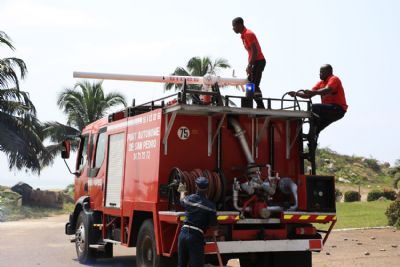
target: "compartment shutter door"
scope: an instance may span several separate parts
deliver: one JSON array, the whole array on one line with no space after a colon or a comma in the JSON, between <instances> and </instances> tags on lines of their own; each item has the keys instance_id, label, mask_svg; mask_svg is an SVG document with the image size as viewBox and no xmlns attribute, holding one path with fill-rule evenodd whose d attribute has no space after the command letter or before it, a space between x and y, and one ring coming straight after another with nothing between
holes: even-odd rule
<instances>
[{"instance_id":1,"label":"compartment shutter door","mask_svg":"<svg viewBox=\"0 0 400 267\"><path fill-rule=\"evenodd\" d=\"M109 140L108 159L107 177L106 194L106 200L105 207L120 208L120 200L123 174L124 150L124 133L118 133L110 136Z\"/></svg>"}]
</instances>

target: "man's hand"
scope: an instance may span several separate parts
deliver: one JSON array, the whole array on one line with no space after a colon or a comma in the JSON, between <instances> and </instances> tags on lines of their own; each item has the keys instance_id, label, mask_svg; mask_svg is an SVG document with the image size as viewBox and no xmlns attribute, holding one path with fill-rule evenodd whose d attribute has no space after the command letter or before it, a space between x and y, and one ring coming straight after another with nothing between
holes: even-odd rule
<instances>
[{"instance_id":1,"label":"man's hand","mask_svg":"<svg viewBox=\"0 0 400 267\"><path fill-rule=\"evenodd\" d=\"M296 92L295 91L291 91L287 93L292 97L295 97L296 96Z\"/></svg>"},{"instance_id":2,"label":"man's hand","mask_svg":"<svg viewBox=\"0 0 400 267\"><path fill-rule=\"evenodd\" d=\"M215 230L213 230L213 234L215 237L219 236L219 230L217 229Z\"/></svg>"},{"instance_id":3,"label":"man's hand","mask_svg":"<svg viewBox=\"0 0 400 267\"><path fill-rule=\"evenodd\" d=\"M177 192L182 193L183 192L187 192L187 189L185 184L181 183L180 182L177 190Z\"/></svg>"},{"instance_id":4,"label":"man's hand","mask_svg":"<svg viewBox=\"0 0 400 267\"><path fill-rule=\"evenodd\" d=\"M219 230L217 226L212 226L211 225L210 230L214 237L215 236L219 236L220 234Z\"/></svg>"},{"instance_id":5,"label":"man's hand","mask_svg":"<svg viewBox=\"0 0 400 267\"><path fill-rule=\"evenodd\" d=\"M250 64L249 64L246 69L246 72L249 77L251 75L253 66Z\"/></svg>"}]
</instances>

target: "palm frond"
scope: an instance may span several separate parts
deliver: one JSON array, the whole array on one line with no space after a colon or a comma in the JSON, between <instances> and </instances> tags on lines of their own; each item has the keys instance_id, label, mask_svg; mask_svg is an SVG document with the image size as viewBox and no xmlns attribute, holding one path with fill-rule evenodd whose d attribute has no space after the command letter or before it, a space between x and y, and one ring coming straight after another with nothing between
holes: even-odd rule
<instances>
[{"instance_id":1,"label":"palm frond","mask_svg":"<svg viewBox=\"0 0 400 267\"><path fill-rule=\"evenodd\" d=\"M219 68L226 69L231 68L231 66L226 59L222 58L217 58L214 62L213 66L214 70L215 68Z\"/></svg>"},{"instance_id":2,"label":"palm frond","mask_svg":"<svg viewBox=\"0 0 400 267\"><path fill-rule=\"evenodd\" d=\"M199 57L193 57L188 61L187 65L187 69L189 70L191 76L203 76L206 74L202 74L203 70L204 70L203 65L203 59L202 59Z\"/></svg>"},{"instance_id":3,"label":"palm frond","mask_svg":"<svg viewBox=\"0 0 400 267\"><path fill-rule=\"evenodd\" d=\"M8 46L11 50L15 50L15 49L11 42L11 38L5 33L6 32L0 31L0 44L4 44Z\"/></svg>"},{"instance_id":4,"label":"palm frond","mask_svg":"<svg viewBox=\"0 0 400 267\"><path fill-rule=\"evenodd\" d=\"M45 139L49 138L51 142L60 143L64 140L69 136L77 136L81 133L80 132L79 130L67 125L62 124L58 122L47 122L43 123L42 131L43 133L43 138Z\"/></svg>"},{"instance_id":5,"label":"palm frond","mask_svg":"<svg viewBox=\"0 0 400 267\"><path fill-rule=\"evenodd\" d=\"M43 137L42 126L36 115L36 109L31 101L28 93L19 90L19 78L24 79L27 73L27 68L25 62L21 59L13 57L0 59L0 151L4 153L8 160L8 167L11 168L21 169L25 168L35 172L39 173L44 163L49 163L50 155L43 146ZM15 49L11 42L11 40L4 32L0 31L0 44L4 44L13 50ZM9 88L11 83L16 88Z\"/></svg>"},{"instance_id":6,"label":"palm frond","mask_svg":"<svg viewBox=\"0 0 400 267\"><path fill-rule=\"evenodd\" d=\"M40 157L45 154L44 148L40 137L37 133L37 125L35 125L37 121L32 119L31 117L20 118L11 116L4 113L0 113L0 127L2 131L0 135L0 151L4 152L8 159L10 169L14 167L18 169L27 168L35 172L39 173L41 168Z\"/></svg>"},{"instance_id":7,"label":"palm frond","mask_svg":"<svg viewBox=\"0 0 400 267\"><path fill-rule=\"evenodd\" d=\"M27 68L24 61L22 59L16 58L3 58L5 59L0 59L0 88L8 88L9 84L10 83L15 84L18 90L19 88L19 81L16 69L18 69L22 80L23 79L25 78L27 72Z\"/></svg>"},{"instance_id":8,"label":"palm frond","mask_svg":"<svg viewBox=\"0 0 400 267\"><path fill-rule=\"evenodd\" d=\"M67 124L75 127L80 130L81 130L88 124L103 117L110 108L121 104L126 106L126 100L121 94L113 93L106 95L105 97L102 85L102 81L91 83L86 80L75 83L74 88L66 88L59 94L57 104L67 116Z\"/></svg>"},{"instance_id":9,"label":"palm frond","mask_svg":"<svg viewBox=\"0 0 400 267\"><path fill-rule=\"evenodd\" d=\"M118 105L123 105L125 108L127 105L127 104L124 96L118 93L108 93L104 99L105 103L106 101L107 107L112 107Z\"/></svg>"},{"instance_id":10,"label":"palm frond","mask_svg":"<svg viewBox=\"0 0 400 267\"><path fill-rule=\"evenodd\" d=\"M173 73L170 75L183 76L191 76L189 72L185 69L181 67L177 67ZM166 83L164 86L165 91L167 91L173 88L176 90L174 91L180 90L182 87L182 85L180 84Z\"/></svg>"}]
</instances>

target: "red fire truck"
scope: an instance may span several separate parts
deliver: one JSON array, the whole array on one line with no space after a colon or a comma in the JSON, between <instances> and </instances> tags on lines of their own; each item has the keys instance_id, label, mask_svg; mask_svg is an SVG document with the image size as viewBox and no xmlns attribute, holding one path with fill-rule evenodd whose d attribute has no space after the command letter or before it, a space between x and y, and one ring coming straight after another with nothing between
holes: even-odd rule
<instances>
[{"instance_id":1,"label":"red fire truck","mask_svg":"<svg viewBox=\"0 0 400 267\"><path fill-rule=\"evenodd\" d=\"M233 258L240 258L240 266L311 266L312 253L321 251L336 221L334 177L315 175L315 157L303 149L312 132L304 133L312 116L310 102L290 98L275 99L265 98L266 109L254 109L252 97L222 96L219 89L221 85L243 85L247 80L215 77L142 76L89 73L75 73L75 77L107 79L184 83L181 91L163 98L139 105L132 106L87 125L81 134L75 169L75 208L65 228L66 235L73 235L79 261L84 264L101 257L112 257L114 244L136 248L136 266L176 266L178 236L184 217L177 190L179 183L185 183L190 194L195 191L194 180L201 175L207 177L210 183L208 197L217 204L218 234L216 243L206 234L208 241L205 245L206 260L215 263L218 250L224 263ZM200 84L208 90L190 90L190 84ZM62 154L63 158L69 158L69 141L65 141L65 150ZM318 229L321 224L329 224L328 230L323 231Z\"/></svg>"}]
</instances>

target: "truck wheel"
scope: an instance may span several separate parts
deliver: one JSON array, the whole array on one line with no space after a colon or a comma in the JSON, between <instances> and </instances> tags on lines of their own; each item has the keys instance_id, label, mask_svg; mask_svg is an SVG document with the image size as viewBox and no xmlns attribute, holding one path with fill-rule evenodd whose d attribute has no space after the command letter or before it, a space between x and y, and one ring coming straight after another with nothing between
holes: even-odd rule
<instances>
[{"instance_id":1,"label":"truck wheel","mask_svg":"<svg viewBox=\"0 0 400 267\"><path fill-rule=\"evenodd\" d=\"M104 256L106 258L113 258L113 244L111 243L106 243L105 247Z\"/></svg>"},{"instance_id":2,"label":"truck wheel","mask_svg":"<svg viewBox=\"0 0 400 267\"><path fill-rule=\"evenodd\" d=\"M217 266L219 266L219 262L217 256L215 255L210 255L209 257L208 255L206 262L207 262L212 265ZM223 255L221 255L222 262L224 266L226 266L229 260L229 258L228 258Z\"/></svg>"},{"instance_id":3,"label":"truck wheel","mask_svg":"<svg viewBox=\"0 0 400 267\"><path fill-rule=\"evenodd\" d=\"M274 265L272 266L286 266L307 267L312 267L312 256L310 251L290 251L288 252L277 252L271 253L272 258Z\"/></svg>"},{"instance_id":4,"label":"truck wheel","mask_svg":"<svg viewBox=\"0 0 400 267\"><path fill-rule=\"evenodd\" d=\"M288 266L286 265L275 265L271 262L271 258L270 253L250 253L252 254L247 254L239 256L240 264L241 267L273 267ZM288 265L291 266L293 265Z\"/></svg>"},{"instance_id":5,"label":"truck wheel","mask_svg":"<svg viewBox=\"0 0 400 267\"><path fill-rule=\"evenodd\" d=\"M137 267L169 267L176 266L176 263L173 263L173 259L170 259L157 254L154 227L152 219L148 219L144 221L139 230L137 243L136 250L136 263Z\"/></svg>"},{"instance_id":6,"label":"truck wheel","mask_svg":"<svg viewBox=\"0 0 400 267\"><path fill-rule=\"evenodd\" d=\"M111 243L106 243L104 249L105 250L97 250L96 253L96 258L113 258L113 244Z\"/></svg>"},{"instance_id":7,"label":"truck wheel","mask_svg":"<svg viewBox=\"0 0 400 267\"><path fill-rule=\"evenodd\" d=\"M80 263L85 264L92 262L95 258L95 251L92 250L89 246L90 234L89 229L91 226L89 222L89 219L86 215L84 211L81 211L78 217L75 234L75 243L77 255L78 259Z\"/></svg>"}]
</instances>

